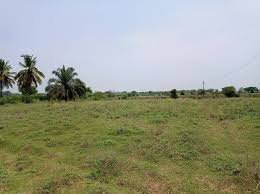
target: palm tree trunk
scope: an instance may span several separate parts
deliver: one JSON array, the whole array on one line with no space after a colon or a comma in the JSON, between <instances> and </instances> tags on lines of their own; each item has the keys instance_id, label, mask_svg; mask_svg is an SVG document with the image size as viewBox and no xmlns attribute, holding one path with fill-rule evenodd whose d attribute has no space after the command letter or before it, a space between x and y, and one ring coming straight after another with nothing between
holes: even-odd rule
<instances>
[{"instance_id":1,"label":"palm tree trunk","mask_svg":"<svg viewBox=\"0 0 260 194\"><path fill-rule=\"evenodd\" d=\"M3 95L3 91L2 93L3 89L3 83L4 82L0 81L0 97L4 96Z\"/></svg>"},{"instance_id":2,"label":"palm tree trunk","mask_svg":"<svg viewBox=\"0 0 260 194\"><path fill-rule=\"evenodd\" d=\"M65 100L67 103L68 99L68 91L69 90L65 89Z\"/></svg>"}]
</instances>

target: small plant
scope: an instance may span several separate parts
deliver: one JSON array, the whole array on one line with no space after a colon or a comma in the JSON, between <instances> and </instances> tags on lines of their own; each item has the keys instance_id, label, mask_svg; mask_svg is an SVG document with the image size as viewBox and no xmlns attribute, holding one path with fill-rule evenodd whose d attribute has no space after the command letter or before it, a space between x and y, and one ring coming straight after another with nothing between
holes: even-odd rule
<instances>
[{"instance_id":1,"label":"small plant","mask_svg":"<svg viewBox=\"0 0 260 194\"><path fill-rule=\"evenodd\" d=\"M54 193L55 189L53 185L54 185L53 181L49 180L48 180L43 183L42 184L39 189L39 192L43 194L45 194Z\"/></svg>"}]
</instances>

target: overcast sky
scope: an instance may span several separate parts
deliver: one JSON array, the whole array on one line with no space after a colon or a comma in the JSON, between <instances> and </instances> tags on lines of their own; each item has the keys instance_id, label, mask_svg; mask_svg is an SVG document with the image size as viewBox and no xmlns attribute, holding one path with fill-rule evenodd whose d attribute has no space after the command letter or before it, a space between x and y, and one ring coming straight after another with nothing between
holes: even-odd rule
<instances>
[{"instance_id":1,"label":"overcast sky","mask_svg":"<svg viewBox=\"0 0 260 194\"><path fill-rule=\"evenodd\" d=\"M79 77L95 90L105 91L110 90L136 90L140 91L149 90L168 90L173 88L184 89L201 88L202 80L206 81L206 88L220 88L227 85L244 86L260 86L260 0L145 0L13 0L0 0L0 58L7 59L17 72L20 68L18 64L21 54L33 54L37 56L39 68L45 73L46 79L39 90L43 92L47 81L51 76L51 71L63 65L73 66L79 74Z\"/></svg>"}]
</instances>

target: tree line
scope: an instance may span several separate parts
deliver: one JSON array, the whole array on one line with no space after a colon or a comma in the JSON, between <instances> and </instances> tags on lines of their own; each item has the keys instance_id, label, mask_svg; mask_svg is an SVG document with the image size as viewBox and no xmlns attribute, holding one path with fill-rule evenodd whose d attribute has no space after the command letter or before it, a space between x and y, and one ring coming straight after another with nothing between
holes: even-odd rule
<instances>
[{"instance_id":1,"label":"tree line","mask_svg":"<svg viewBox=\"0 0 260 194\"><path fill-rule=\"evenodd\" d=\"M237 97L249 93L258 93L259 89L256 87L239 88L238 92L234 86L225 87L220 91L216 89L209 89L205 90L201 89L197 90L178 90L174 89L170 91L157 91L139 92L135 91L129 92L114 92L110 91L104 92L96 92L92 94L91 89L82 81L77 77L78 75L73 67L66 68L64 65L51 73L55 76L53 78L49 79L47 87L45 89L46 94L40 97L40 99L48 100L53 99L66 101L84 97L89 97L94 100L110 98L127 99L130 97L158 97L162 98L166 97L177 98L181 96L186 97L198 98L207 97L218 97L222 95L229 97ZM42 84L43 79L45 79L44 73L37 68L37 58L32 55L22 55L22 62L19 62L21 69L18 73L13 72L11 66L7 60L0 59L0 99L3 95L3 88L10 89L16 84L17 84L19 92L21 92L23 97L22 101L27 102L32 101L31 96L37 94L37 87Z\"/></svg>"},{"instance_id":2,"label":"tree line","mask_svg":"<svg viewBox=\"0 0 260 194\"><path fill-rule=\"evenodd\" d=\"M38 85L42 84L42 82L45 77L44 73L38 69L37 64L37 58L32 55L21 55L23 61L18 63L22 69L17 73L12 71L12 68L8 61L4 60L5 59L0 59L0 97L2 97L4 88L8 89L13 87L17 83L18 88L19 92L21 92L23 96L29 96L37 93L37 89ZM66 68L64 65L51 73L55 76L53 78L49 79L48 84L45 90L49 99L59 99L67 101L80 97L84 96L88 89L85 83L78 78L77 79L78 74L76 73L74 68L70 67Z\"/></svg>"}]
</instances>

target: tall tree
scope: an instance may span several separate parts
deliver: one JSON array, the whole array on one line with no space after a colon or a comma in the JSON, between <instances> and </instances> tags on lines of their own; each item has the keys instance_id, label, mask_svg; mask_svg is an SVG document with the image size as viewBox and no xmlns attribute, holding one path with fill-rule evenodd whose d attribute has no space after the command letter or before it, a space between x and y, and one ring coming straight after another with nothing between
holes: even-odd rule
<instances>
[{"instance_id":1,"label":"tall tree","mask_svg":"<svg viewBox=\"0 0 260 194\"><path fill-rule=\"evenodd\" d=\"M51 78L48 83L48 86L46 87L46 91L51 98L63 99L65 101L76 98L76 97L80 97L84 96L87 91L86 84L76 77L78 74L76 73L74 68L70 67L66 68L63 64L63 67L56 70L52 72L56 77L57 78Z\"/></svg>"},{"instance_id":2,"label":"tall tree","mask_svg":"<svg viewBox=\"0 0 260 194\"><path fill-rule=\"evenodd\" d=\"M43 73L36 67L37 62L36 57L35 57L32 55L24 55L20 56L23 58L23 63L19 63L22 68L23 66L23 68L15 77L16 80L20 91L21 93L29 95L35 92L38 85L42 83L42 79L46 78L45 77Z\"/></svg>"},{"instance_id":3,"label":"tall tree","mask_svg":"<svg viewBox=\"0 0 260 194\"><path fill-rule=\"evenodd\" d=\"M13 84L15 84L14 78L15 74L14 72L11 72L12 68L11 67L8 63L9 62L2 59L0 59L0 97L4 96L3 95L3 91L4 87L8 88L13 86Z\"/></svg>"}]
</instances>

